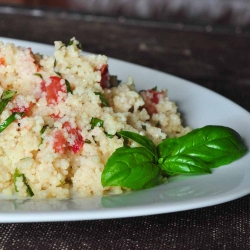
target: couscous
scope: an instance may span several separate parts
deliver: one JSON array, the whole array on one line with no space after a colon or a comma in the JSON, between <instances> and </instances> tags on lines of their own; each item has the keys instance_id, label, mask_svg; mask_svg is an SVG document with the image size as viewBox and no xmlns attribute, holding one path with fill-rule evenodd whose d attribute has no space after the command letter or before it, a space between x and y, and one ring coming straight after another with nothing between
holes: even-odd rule
<instances>
[{"instance_id":1,"label":"couscous","mask_svg":"<svg viewBox=\"0 0 250 250\"><path fill-rule=\"evenodd\" d=\"M59 41L55 41L55 50L53 56L34 54L30 48L18 47L10 43L4 44L0 42L0 91L2 108L0 118L2 132L0 136L0 191L6 195L10 196L14 194L21 198L31 196L35 198L67 198L71 196L72 192L83 197L103 194L110 191L114 193L123 193L123 187L103 187L101 183L101 174L108 159L117 148L123 146L124 141L123 137L117 136L117 132L124 130L135 132L141 135L145 135L157 145L168 137L178 137L185 134L191 130L188 126L183 128L176 104L168 99L167 90L161 90L153 89L136 92L133 79L129 77L126 83L120 83L116 76L110 74L108 68L108 58L103 55L90 55L84 56L81 52L80 42L73 38L67 45Z\"/></svg>"}]
</instances>

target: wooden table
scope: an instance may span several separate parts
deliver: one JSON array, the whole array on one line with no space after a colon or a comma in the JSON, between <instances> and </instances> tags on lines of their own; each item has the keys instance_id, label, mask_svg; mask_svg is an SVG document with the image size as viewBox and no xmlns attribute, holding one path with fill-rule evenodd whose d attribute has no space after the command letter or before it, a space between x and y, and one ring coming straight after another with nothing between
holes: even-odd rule
<instances>
[{"instance_id":1,"label":"wooden table","mask_svg":"<svg viewBox=\"0 0 250 250\"><path fill-rule=\"evenodd\" d=\"M72 13L15 8L13 12L0 15L0 36L51 44L56 40L69 41L70 38L75 37L81 41L84 50L89 52L105 54L109 56L149 67L187 79L206 87L230 99L250 111L250 37L248 32L228 27L217 27L169 23L151 22L119 18L97 17ZM189 211L167 214L134 218L75 222L16 224L2 224L0 228L0 249L143 249L250 249L249 229L250 221L250 195L237 200L216 206Z\"/></svg>"}]
</instances>

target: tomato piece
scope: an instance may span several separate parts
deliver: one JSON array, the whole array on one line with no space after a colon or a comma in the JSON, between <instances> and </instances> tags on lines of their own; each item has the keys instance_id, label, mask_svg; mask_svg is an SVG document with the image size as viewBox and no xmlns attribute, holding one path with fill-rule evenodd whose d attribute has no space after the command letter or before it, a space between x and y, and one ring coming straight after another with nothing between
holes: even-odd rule
<instances>
[{"instance_id":1,"label":"tomato piece","mask_svg":"<svg viewBox=\"0 0 250 250\"><path fill-rule=\"evenodd\" d=\"M41 90L47 94L46 96L47 102L49 105L52 104L58 104L58 96L59 92L67 93L66 92L66 88L64 84L63 86L60 82L62 78L61 78L57 76L52 76L50 77L51 83L48 85L46 85L45 81L42 81L41 86Z\"/></svg>"},{"instance_id":2,"label":"tomato piece","mask_svg":"<svg viewBox=\"0 0 250 250\"><path fill-rule=\"evenodd\" d=\"M65 152L66 148L66 140L64 136L62 131L60 130L56 130L54 134L54 138L53 149L54 149L56 153L63 154Z\"/></svg>"},{"instance_id":3,"label":"tomato piece","mask_svg":"<svg viewBox=\"0 0 250 250\"><path fill-rule=\"evenodd\" d=\"M5 60L4 58L0 58L0 65L4 65L5 66L6 65Z\"/></svg>"},{"instance_id":4,"label":"tomato piece","mask_svg":"<svg viewBox=\"0 0 250 250\"><path fill-rule=\"evenodd\" d=\"M156 108L156 104L158 104L161 97L163 97L164 93L163 91L160 92L155 90L149 89L151 90L142 91L140 94L142 97L145 103L144 106L147 111L151 117L154 113L158 113L157 109Z\"/></svg>"},{"instance_id":5,"label":"tomato piece","mask_svg":"<svg viewBox=\"0 0 250 250\"><path fill-rule=\"evenodd\" d=\"M108 66L109 65L106 64L102 65L102 66L100 70L101 72L101 79L100 84L103 89L105 88L109 88L110 87L109 80L109 75Z\"/></svg>"},{"instance_id":6,"label":"tomato piece","mask_svg":"<svg viewBox=\"0 0 250 250\"><path fill-rule=\"evenodd\" d=\"M69 147L74 153L75 154L82 150L84 143L83 137L81 136L80 131L78 128L72 128L69 122L65 122L63 125L63 129L64 127L68 133L69 134L72 139L73 137L74 142L71 146L70 144Z\"/></svg>"},{"instance_id":7,"label":"tomato piece","mask_svg":"<svg viewBox=\"0 0 250 250\"><path fill-rule=\"evenodd\" d=\"M32 110L33 105L31 102L28 107L21 106L15 107L12 109L11 110L12 113L17 112L24 112L26 117L28 115L31 113L31 108Z\"/></svg>"}]
</instances>

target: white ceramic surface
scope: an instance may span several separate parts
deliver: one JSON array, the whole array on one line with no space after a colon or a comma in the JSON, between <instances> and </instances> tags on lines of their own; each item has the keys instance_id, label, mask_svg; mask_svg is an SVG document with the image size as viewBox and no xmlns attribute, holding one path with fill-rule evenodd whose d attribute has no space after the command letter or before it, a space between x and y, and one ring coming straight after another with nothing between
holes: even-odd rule
<instances>
[{"instance_id":1,"label":"white ceramic surface","mask_svg":"<svg viewBox=\"0 0 250 250\"><path fill-rule=\"evenodd\" d=\"M236 199L250 193L250 153L247 153L245 156L229 165L214 169L212 175L205 175L185 177L181 176L170 178L168 183L150 189L113 196L96 197L88 198L75 198L64 200L51 199L49 200L31 200L9 199L0 195L0 222L31 222L87 220L132 217L180 211L215 205ZM231 101L209 90L187 81L161 72L129 63L113 59L109 59L109 65L110 73L118 75L124 82L128 76L133 76L138 90L151 88L157 85L158 89L165 88L169 89L169 95L170 99L176 102L184 119L185 123L195 128L207 125L222 125L230 127L234 129L243 137L248 148L250 148L250 116L248 112ZM0 40L4 42L14 42L15 44L27 47L31 47L34 52L51 55L54 51L52 46L0 37Z\"/></svg>"}]
</instances>

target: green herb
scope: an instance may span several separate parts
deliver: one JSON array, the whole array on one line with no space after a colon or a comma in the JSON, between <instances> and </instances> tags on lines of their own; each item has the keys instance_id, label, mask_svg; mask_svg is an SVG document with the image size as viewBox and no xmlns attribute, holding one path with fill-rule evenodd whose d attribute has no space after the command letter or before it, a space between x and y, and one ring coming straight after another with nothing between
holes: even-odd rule
<instances>
[{"instance_id":1,"label":"green herb","mask_svg":"<svg viewBox=\"0 0 250 250\"><path fill-rule=\"evenodd\" d=\"M39 73L34 73L34 75L40 77L42 79L43 79L42 75Z\"/></svg>"},{"instance_id":2,"label":"green herb","mask_svg":"<svg viewBox=\"0 0 250 250\"><path fill-rule=\"evenodd\" d=\"M112 138L116 135L109 134L106 132L105 133L108 138Z\"/></svg>"},{"instance_id":3,"label":"green herb","mask_svg":"<svg viewBox=\"0 0 250 250\"><path fill-rule=\"evenodd\" d=\"M117 133L124 137L132 140L136 142L142 146L146 149L152 154L156 157L158 157L158 155L156 147L152 141L148 138L145 136L140 135L134 132L126 131L121 131Z\"/></svg>"},{"instance_id":4,"label":"green herb","mask_svg":"<svg viewBox=\"0 0 250 250\"><path fill-rule=\"evenodd\" d=\"M74 41L72 40L70 40L67 46L69 46L73 45Z\"/></svg>"},{"instance_id":5,"label":"green herb","mask_svg":"<svg viewBox=\"0 0 250 250\"><path fill-rule=\"evenodd\" d=\"M8 127L11 123L17 119L16 116L17 115L21 116L21 118L24 114L24 112L15 112L13 113L4 121L0 124L0 133Z\"/></svg>"},{"instance_id":6,"label":"green herb","mask_svg":"<svg viewBox=\"0 0 250 250\"><path fill-rule=\"evenodd\" d=\"M137 190L152 187L159 184L161 179L161 171L159 167L154 163L153 163L155 159L153 155L148 153L145 149L141 147L131 148L125 147L121 147L116 150L111 156L108 160L104 169L101 180L103 186L121 186Z\"/></svg>"},{"instance_id":7,"label":"green herb","mask_svg":"<svg viewBox=\"0 0 250 250\"><path fill-rule=\"evenodd\" d=\"M202 128L194 130L182 137L168 139L162 142L158 147L158 151L162 168L170 175L181 173L186 171L195 172L195 171L191 165L196 166L203 166L200 162L204 163L204 171L206 170L205 167L209 168L213 168L228 164L239 158L246 153L247 149L238 133L231 128L220 126L206 126ZM177 169L176 165L180 165L185 166L190 164L190 170L187 168Z\"/></svg>"},{"instance_id":8,"label":"green herb","mask_svg":"<svg viewBox=\"0 0 250 250\"><path fill-rule=\"evenodd\" d=\"M102 93L98 92L93 92L96 94L94 95L99 95L101 101L104 106L108 107L109 105L108 101L107 101Z\"/></svg>"},{"instance_id":9,"label":"green herb","mask_svg":"<svg viewBox=\"0 0 250 250\"><path fill-rule=\"evenodd\" d=\"M54 69L57 65L57 60L55 58L54 63L54 67L53 65Z\"/></svg>"},{"instance_id":10,"label":"green herb","mask_svg":"<svg viewBox=\"0 0 250 250\"><path fill-rule=\"evenodd\" d=\"M40 134L43 135L45 131L48 126L49 125L45 125L45 127L44 125L40 131ZM40 146L43 142L44 138L41 137L41 139Z\"/></svg>"},{"instance_id":11,"label":"green herb","mask_svg":"<svg viewBox=\"0 0 250 250\"><path fill-rule=\"evenodd\" d=\"M16 183L18 177L22 177L23 179L23 181L25 185L27 188L27 190L26 190L28 194L30 197L34 196L34 194L29 184L28 183L26 176L24 174L20 173L18 169L16 167L14 174L14 183L15 191L18 192L19 192L17 188Z\"/></svg>"},{"instance_id":12,"label":"green herb","mask_svg":"<svg viewBox=\"0 0 250 250\"><path fill-rule=\"evenodd\" d=\"M157 86L155 86L155 87L150 90L158 91L157 90Z\"/></svg>"},{"instance_id":13,"label":"green herb","mask_svg":"<svg viewBox=\"0 0 250 250\"><path fill-rule=\"evenodd\" d=\"M85 142L83 143L91 144L91 141L87 139L83 141Z\"/></svg>"},{"instance_id":14,"label":"green herb","mask_svg":"<svg viewBox=\"0 0 250 250\"><path fill-rule=\"evenodd\" d=\"M92 129L95 127L103 127L104 121L100 119L96 118L92 118L90 122L91 126L91 130Z\"/></svg>"},{"instance_id":15,"label":"green herb","mask_svg":"<svg viewBox=\"0 0 250 250\"><path fill-rule=\"evenodd\" d=\"M2 94L0 100L0 114L2 113L4 109L7 105L10 100L11 102L12 97L17 93L15 91L7 90L5 90Z\"/></svg>"},{"instance_id":16,"label":"green herb","mask_svg":"<svg viewBox=\"0 0 250 250\"><path fill-rule=\"evenodd\" d=\"M60 72L54 71L55 73L56 74L61 77L62 77L62 74Z\"/></svg>"},{"instance_id":17,"label":"green herb","mask_svg":"<svg viewBox=\"0 0 250 250\"><path fill-rule=\"evenodd\" d=\"M48 126L49 125L45 125L45 127L44 125L40 131L41 136L45 131Z\"/></svg>"},{"instance_id":18,"label":"green herb","mask_svg":"<svg viewBox=\"0 0 250 250\"><path fill-rule=\"evenodd\" d=\"M82 49L82 44L77 40L76 39L77 44L76 45L78 49L82 50L83 48ZM70 41L67 46L73 45L74 41L75 40L70 40Z\"/></svg>"},{"instance_id":19,"label":"green herb","mask_svg":"<svg viewBox=\"0 0 250 250\"><path fill-rule=\"evenodd\" d=\"M70 84L68 81L68 80L65 79L65 83L67 91L67 93L69 93L73 94Z\"/></svg>"},{"instance_id":20,"label":"green herb","mask_svg":"<svg viewBox=\"0 0 250 250\"><path fill-rule=\"evenodd\" d=\"M206 126L202 128L194 130L183 137L166 139L156 147L151 140L144 136L128 131L122 131L117 134L127 138L133 140L143 146L132 148L126 146L117 149L108 160L102 174L102 186L121 186L137 190L154 186L159 184L163 176L167 175L169 176L178 174L197 173L195 174L211 173L211 168L217 167L228 164L244 155L247 151L247 149L238 133L231 128L220 126Z\"/></svg>"}]
</instances>

